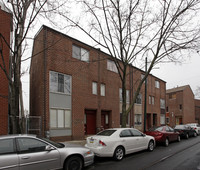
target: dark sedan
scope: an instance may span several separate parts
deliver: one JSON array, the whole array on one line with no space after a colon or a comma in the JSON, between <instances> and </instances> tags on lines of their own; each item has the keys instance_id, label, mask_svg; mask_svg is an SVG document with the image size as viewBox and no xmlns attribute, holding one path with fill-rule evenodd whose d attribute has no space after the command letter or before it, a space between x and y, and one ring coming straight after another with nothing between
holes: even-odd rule
<instances>
[{"instance_id":1,"label":"dark sedan","mask_svg":"<svg viewBox=\"0 0 200 170\"><path fill-rule=\"evenodd\" d=\"M147 130L146 134L154 137L156 142L159 143L164 143L165 146L168 146L169 144L169 142L176 141L178 141L179 143L180 139L180 135L179 133L174 131L174 129L168 126L159 126L161 127L151 128L148 132Z\"/></svg>"},{"instance_id":2,"label":"dark sedan","mask_svg":"<svg viewBox=\"0 0 200 170\"><path fill-rule=\"evenodd\" d=\"M186 138L187 139L192 136L196 137L197 135L196 131L191 127L188 125L176 125L174 129L175 129L175 131L179 132L182 138Z\"/></svg>"}]
</instances>

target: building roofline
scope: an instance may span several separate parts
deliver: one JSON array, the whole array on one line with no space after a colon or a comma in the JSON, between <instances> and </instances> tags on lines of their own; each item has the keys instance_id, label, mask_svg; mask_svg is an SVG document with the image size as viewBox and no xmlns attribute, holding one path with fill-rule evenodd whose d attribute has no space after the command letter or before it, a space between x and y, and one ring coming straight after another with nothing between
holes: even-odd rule
<instances>
[{"instance_id":1,"label":"building roofline","mask_svg":"<svg viewBox=\"0 0 200 170\"><path fill-rule=\"evenodd\" d=\"M111 55L103 51L102 51L98 48L96 48L79 40L72 37L56 30L48 26L44 25L42 25L36 34L35 33L34 40L43 29L47 29L52 31L63 36L68 38L74 41L78 41L77 42L82 44L97 51L99 51L104 54L112 58L113 58ZM128 65L136 69L137 70L141 71L141 72L145 73L145 71L140 69L136 67L131 64ZM163 81L165 83L167 82L151 74L148 75L150 75L158 80ZM117 60L121 61L120 59Z\"/></svg>"},{"instance_id":2,"label":"building roofline","mask_svg":"<svg viewBox=\"0 0 200 170\"><path fill-rule=\"evenodd\" d=\"M169 89L166 90L166 94L169 94L170 93L182 91L189 87L193 94L193 92L190 86L191 85L185 85L183 86L177 87Z\"/></svg>"}]
</instances>

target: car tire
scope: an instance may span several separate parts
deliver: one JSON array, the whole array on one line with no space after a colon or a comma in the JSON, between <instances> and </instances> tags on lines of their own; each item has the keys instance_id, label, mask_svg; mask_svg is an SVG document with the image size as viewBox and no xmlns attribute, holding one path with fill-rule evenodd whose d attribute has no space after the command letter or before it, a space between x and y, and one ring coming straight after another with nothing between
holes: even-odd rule
<instances>
[{"instance_id":1,"label":"car tire","mask_svg":"<svg viewBox=\"0 0 200 170\"><path fill-rule=\"evenodd\" d=\"M197 133L195 131L194 133L194 137L197 137Z\"/></svg>"},{"instance_id":2,"label":"car tire","mask_svg":"<svg viewBox=\"0 0 200 170\"><path fill-rule=\"evenodd\" d=\"M185 135L186 139L188 139L189 138L189 134L188 133Z\"/></svg>"},{"instance_id":3,"label":"car tire","mask_svg":"<svg viewBox=\"0 0 200 170\"><path fill-rule=\"evenodd\" d=\"M164 145L167 147L168 145L169 147L169 139L167 138L166 137Z\"/></svg>"},{"instance_id":4,"label":"car tire","mask_svg":"<svg viewBox=\"0 0 200 170\"><path fill-rule=\"evenodd\" d=\"M123 147L122 146L118 146L115 150L114 155L113 156L116 161L121 161L124 157L125 152Z\"/></svg>"},{"instance_id":5,"label":"car tire","mask_svg":"<svg viewBox=\"0 0 200 170\"><path fill-rule=\"evenodd\" d=\"M73 156L69 158L66 162L64 166L64 170L71 170L72 169L77 170L81 170L83 167L83 163L82 159L78 156Z\"/></svg>"},{"instance_id":6,"label":"car tire","mask_svg":"<svg viewBox=\"0 0 200 170\"><path fill-rule=\"evenodd\" d=\"M178 142L182 141L181 140L180 134L179 136L178 134L177 141Z\"/></svg>"},{"instance_id":7,"label":"car tire","mask_svg":"<svg viewBox=\"0 0 200 170\"><path fill-rule=\"evenodd\" d=\"M148 149L151 153L154 149L154 143L151 139L151 141L150 142L149 140Z\"/></svg>"}]
</instances>

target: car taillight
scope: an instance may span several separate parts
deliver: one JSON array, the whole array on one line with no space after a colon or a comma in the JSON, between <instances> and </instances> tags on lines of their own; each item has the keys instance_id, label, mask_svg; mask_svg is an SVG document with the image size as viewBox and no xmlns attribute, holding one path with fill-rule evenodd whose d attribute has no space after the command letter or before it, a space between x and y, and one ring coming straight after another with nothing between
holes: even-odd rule
<instances>
[{"instance_id":1,"label":"car taillight","mask_svg":"<svg viewBox=\"0 0 200 170\"><path fill-rule=\"evenodd\" d=\"M106 145L103 141L99 140L99 145L103 146L107 146Z\"/></svg>"},{"instance_id":2,"label":"car taillight","mask_svg":"<svg viewBox=\"0 0 200 170\"><path fill-rule=\"evenodd\" d=\"M160 133L157 133L157 136L162 136L164 134Z\"/></svg>"}]
</instances>

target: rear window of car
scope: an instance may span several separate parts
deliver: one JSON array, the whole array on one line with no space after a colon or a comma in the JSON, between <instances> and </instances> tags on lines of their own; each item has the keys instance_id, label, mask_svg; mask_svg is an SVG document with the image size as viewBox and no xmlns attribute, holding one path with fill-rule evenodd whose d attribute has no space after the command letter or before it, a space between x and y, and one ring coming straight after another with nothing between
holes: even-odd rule
<instances>
[{"instance_id":1,"label":"rear window of car","mask_svg":"<svg viewBox=\"0 0 200 170\"><path fill-rule=\"evenodd\" d=\"M187 127L184 125L178 125L174 128L177 129L185 129Z\"/></svg>"},{"instance_id":2,"label":"rear window of car","mask_svg":"<svg viewBox=\"0 0 200 170\"><path fill-rule=\"evenodd\" d=\"M110 136L117 130L105 130L103 131L98 133L97 135L102 136Z\"/></svg>"},{"instance_id":3,"label":"rear window of car","mask_svg":"<svg viewBox=\"0 0 200 170\"><path fill-rule=\"evenodd\" d=\"M162 127L158 127L150 128L149 131L163 131L163 125Z\"/></svg>"}]
</instances>

